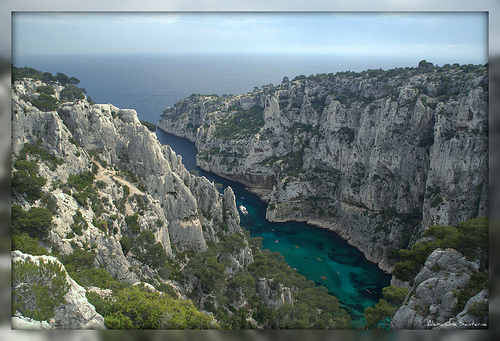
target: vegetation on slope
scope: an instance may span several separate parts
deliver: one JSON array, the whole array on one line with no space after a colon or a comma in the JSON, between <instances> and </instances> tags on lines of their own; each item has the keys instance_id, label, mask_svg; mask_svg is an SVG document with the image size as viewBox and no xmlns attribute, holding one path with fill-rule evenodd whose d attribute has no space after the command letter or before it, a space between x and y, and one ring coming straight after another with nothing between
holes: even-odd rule
<instances>
[{"instance_id":1,"label":"vegetation on slope","mask_svg":"<svg viewBox=\"0 0 500 341\"><path fill-rule=\"evenodd\" d=\"M156 128L156 125L152 123L145 120L140 120L140 123L148 128L151 132L155 132Z\"/></svg>"},{"instance_id":2,"label":"vegetation on slope","mask_svg":"<svg viewBox=\"0 0 500 341\"><path fill-rule=\"evenodd\" d=\"M239 110L227 118L223 119L218 123L216 125L215 137L225 140L242 138L247 136L251 136L258 132L260 128L264 125L263 114L263 107L255 106L247 110Z\"/></svg>"}]
</instances>

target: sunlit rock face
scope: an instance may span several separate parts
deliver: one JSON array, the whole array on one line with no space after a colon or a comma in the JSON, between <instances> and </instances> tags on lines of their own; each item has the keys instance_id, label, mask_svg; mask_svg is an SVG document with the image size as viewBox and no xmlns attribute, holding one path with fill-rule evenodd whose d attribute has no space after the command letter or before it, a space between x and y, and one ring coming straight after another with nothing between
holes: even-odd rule
<instances>
[{"instance_id":1,"label":"sunlit rock face","mask_svg":"<svg viewBox=\"0 0 500 341\"><path fill-rule=\"evenodd\" d=\"M232 97L194 95L167 109L158 124L161 129L194 142L199 152L197 162L200 167L244 184L268 203L267 218L272 221L304 221L333 230L362 251L368 259L379 264L382 269L391 271L394 262L390 255L414 242L426 228L434 224L449 225L488 214L488 68L483 66L458 66L430 67L422 65L416 68L352 72L296 78L291 82Z\"/></svg>"},{"instance_id":2,"label":"sunlit rock face","mask_svg":"<svg viewBox=\"0 0 500 341\"><path fill-rule=\"evenodd\" d=\"M53 218L53 227L49 233L49 238L63 254L70 254L76 246L80 247L93 245L96 255L96 266L101 266L118 280L134 283L148 275L131 270L134 266L141 265L130 253L124 254L120 242L128 228L126 218L138 213L136 218L138 229L136 233L149 230L154 234L155 242L159 242L168 256L172 256L174 247L180 250L203 251L207 249L207 241L218 242L218 234L242 233L232 190L228 189L222 195L211 181L189 173L182 164L182 159L168 146L161 145L154 134L141 124L134 110L121 109L109 104L91 104L85 99L62 104L54 111L40 111L22 96L37 96L37 87L45 84L27 78L12 85L12 140L13 162L18 157L26 144L46 151L61 162L53 168L48 161L38 160L39 174L47 181L42 190L52 198L57 212ZM84 172L92 172L99 185L96 189L101 208L94 205L78 203L74 196L76 191L65 186L69 178ZM78 211L87 226L80 234L73 234L71 226ZM18 202L14 197L14 204L22 204L26 210L41 203ZM247 263L253 255L241 255L240 262ZM227 230L221 231L220 222L226 222ZM56 84L54 96L59 97L60 88Z\"/></svg>"}]
</instances>

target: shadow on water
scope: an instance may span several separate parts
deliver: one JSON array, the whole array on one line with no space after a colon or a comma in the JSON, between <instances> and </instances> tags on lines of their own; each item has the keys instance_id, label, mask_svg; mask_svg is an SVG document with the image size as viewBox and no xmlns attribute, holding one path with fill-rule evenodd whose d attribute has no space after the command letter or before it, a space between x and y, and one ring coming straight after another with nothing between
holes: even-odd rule
<instances>
[{"instance_id":1,"label":"shadow on water","mask_svg":"<svg viewBox=\"0 0 500 341\"><path fill-rule=\"evenodd\" d=\"M267 249L281 253L289 265L317 285L326 287L329 293L338 298L342 306L351 316L354 328L364 326L364 310L368 307L373 307L381 297L382 288L390 284L390 276L384 273L374 264L369 262L360 251L350 245L333 232L304 223L291 222L281 223L272 223L265 220L266 204L256 196L245 190L243 185L225 179L196 167L196 149L193 143L185 139L176 137L157 128L156 134L161 144L168 144L178 154L182 155L184 165L188 170L197 172L200 176L204 176L215 183L221 183L223 188L231 185L236 197L237 205L244 205L248 211L248 215L241 215L241 225L249 231L252 237L259 236L263 238L263 249Z\"/></svg>"}]
</instances>

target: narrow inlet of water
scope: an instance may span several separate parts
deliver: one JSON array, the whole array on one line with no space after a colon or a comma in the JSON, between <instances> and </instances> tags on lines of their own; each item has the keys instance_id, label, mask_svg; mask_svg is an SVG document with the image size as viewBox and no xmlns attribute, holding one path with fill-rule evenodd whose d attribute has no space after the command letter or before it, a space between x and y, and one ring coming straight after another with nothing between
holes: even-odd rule
<instances>
[{"instance_id":1,"label":"narrow inlet of water","mask_svg":"<svg viewBox=\"0 0 500 341\"><path fill-rule=\"evenodd\" d=\"M332 231L307 224L294 222L278 223L268 222L265 218L266 204L253 194L247 191L243 185L220 177L212 173L207 172L196 166L196 158L197 150L192 142L165 132L158 128L156 134L160 143L169 145L177 154L182 156L183 163L187 169L222 185L221 189L230 186L235 193L237 205L244 205L249 213L245 215L240 212L241 225L249 231L252 237L259 236L263 238L263 249L267 249L281 253L289 265L300 274L320 285L326 287L329 293L338 298L342 307L351 315L353 328L360 328L364 326L364 310L368 307L374 307L382 295L382 288L389 285L391 277L383 272L374 264L368 261L362 253L354 247L350 245Z\"/></svg>"}]
</instances>

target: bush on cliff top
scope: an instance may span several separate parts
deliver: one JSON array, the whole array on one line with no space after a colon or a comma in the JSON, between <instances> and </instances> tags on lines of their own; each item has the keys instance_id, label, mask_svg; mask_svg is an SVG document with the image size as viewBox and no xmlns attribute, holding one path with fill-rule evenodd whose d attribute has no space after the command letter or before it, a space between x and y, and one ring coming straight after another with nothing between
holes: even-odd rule
<instances>
[{"instance_id":1,"label":"bush on cliff top","mask_svg":"<svg viewBox=\"0 0 500 341\"><path fill-rule=\"evenodd\" d=\"M487 269L488 259L488 217L482 217L459 223L456 227L434 225L424 232L423 236L432 238L431 239L417 243L410 249L402 249L398 251L402 261L395 264L393 275L397 278L404 281L412 281L424 264L428 256L437 248L453 248L460 252L468 259L472 261L479 259L480 265L480 270Z\"/></svg>"}]
</instances>

